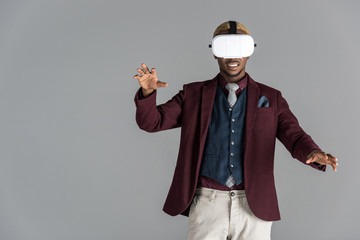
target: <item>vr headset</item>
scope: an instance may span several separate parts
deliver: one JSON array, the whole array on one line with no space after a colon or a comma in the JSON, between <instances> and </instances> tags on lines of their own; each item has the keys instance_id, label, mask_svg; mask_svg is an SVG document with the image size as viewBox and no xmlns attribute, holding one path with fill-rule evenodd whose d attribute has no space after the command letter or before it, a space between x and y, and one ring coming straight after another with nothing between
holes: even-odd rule
<instances>
[{"instance_id":1,"label":"vr headset","mask_svg":"<svg viewBox=\"0 0 360 240\"><path fill-rule=\"evenodd\" d=\"M208 47L212 48L212 52L216 57L223 58L240 58L247 57L252 55L256 46L253 39L250 35L244 34L237 34L236 29L236 21L229 21L230 25L230 30L229 34L215 36L212 41L212 44Z\"/></svg>"}]
</instances>

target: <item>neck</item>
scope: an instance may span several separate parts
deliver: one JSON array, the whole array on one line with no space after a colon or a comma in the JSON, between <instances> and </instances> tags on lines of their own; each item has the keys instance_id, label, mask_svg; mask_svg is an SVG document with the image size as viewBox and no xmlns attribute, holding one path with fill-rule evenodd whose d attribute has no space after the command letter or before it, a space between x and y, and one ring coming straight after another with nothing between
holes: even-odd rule
<instances>
[{"instance_id":1,"label":"neck","mask_svg":"<svg viewBox=\"0 0 360 240\"><path fill-rule=\"evenodd\" d=\"M221 70L220 73L227 82L232 83L236 83L242 80L245 76L246 72L245 73L245 68L241 70L239 74L235 75L230 75L226 72Z\"/></svg>"}]
</instances>

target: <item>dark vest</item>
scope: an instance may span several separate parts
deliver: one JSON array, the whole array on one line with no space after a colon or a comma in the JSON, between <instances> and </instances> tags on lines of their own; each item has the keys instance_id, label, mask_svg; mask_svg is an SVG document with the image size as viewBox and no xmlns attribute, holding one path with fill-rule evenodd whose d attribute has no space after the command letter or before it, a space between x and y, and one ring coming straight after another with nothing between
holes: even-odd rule
<instances>
[{"instance_id":1,"label":"dark vest","mask_svg":"<svg viewBox=\"0 0 360 240\"><path fill-rule=\"evenodd\" d=\"M244 146L245 119L246 109L246 103L247 87L242 91L235 104L231 109L227 99L227 98L219 85L218 85L208 131L201 164L200 175L209 177L224 185L231 174L232 174L235 180L236 184L240 184L243 180L243 168Z\"/></svg>"}]
</instances>

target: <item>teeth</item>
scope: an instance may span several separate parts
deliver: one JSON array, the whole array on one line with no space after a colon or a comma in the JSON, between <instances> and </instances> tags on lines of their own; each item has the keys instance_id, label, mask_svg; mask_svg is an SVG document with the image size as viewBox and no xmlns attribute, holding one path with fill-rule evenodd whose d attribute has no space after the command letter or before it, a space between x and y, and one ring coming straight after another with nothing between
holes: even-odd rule
<instances>
[{"instance_id":1,"label":"teeth","mask_svg":"<svg viewBox=\"0 0 360 240\"><path fill-rule=\"evenodd\" d=\"M235 67L239 65L237 64L228 64L228 66L233 67Z\"/></svg>"}]
</instances>

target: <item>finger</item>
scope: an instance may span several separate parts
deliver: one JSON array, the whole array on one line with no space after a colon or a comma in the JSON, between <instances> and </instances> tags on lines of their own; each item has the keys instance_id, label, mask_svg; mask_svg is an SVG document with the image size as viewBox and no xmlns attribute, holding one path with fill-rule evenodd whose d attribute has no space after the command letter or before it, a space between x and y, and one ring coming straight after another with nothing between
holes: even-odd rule
<instances>
[{"instance_id":1,"label":"finger","mask_svg":"<svg viewBox=\"0 0 360 240\"><path fill-rule=\"evenodd\" d=\"M315 161L314 158L315 157L311 157L305 162L308 164Z\"/></svg>"},{"instance_id":2,"label":"finger","mask_svg":"<svg viewBox=\"0 0 360 240\"><path fill-rule=\"evenodd\" d=\"M335 172L337 171L336 166L337 165L332 164L332 167Z\"/></svg>"},{"instance_id":3,"label":"finger","mask_svg":"<svg viewBox=\"0 0 360 240\"><path fill-rule=\"evenodd\" d=\"M328 154L327 155L331 161L333 161L337 162L339 160L333 156L334 155Z\"/></svg>"},{"instance_id":4,"label":"finger","mask_svg":"<svg viewBox=\"0 0 360 240\"><path fill-rule=\"evenodd\" d=\"M326 154L326 158L322 158L323 164L331 165L334 169L334 166L336 169L336 165L338 165L335 159L336 158L333 158L329 156L327 155L329 154ZM335 168L334 170L336 171Z\"/></svg>"},{"instance_id":5,"label":"finger","mask_svg":"<svg viewBox=\"0 0 360 240\"><path fill-rule=\"evenodd\" d=\"M313 156L307 160L306 163L308 164L316 161L316 160L315 156Z\"/></svg>"},{"instance_id":6,"label":"finger","mask_svg":"<svg viewBox=\"0 0 360 240\"><path fill-rule=\"evenodd\" d=\"M157 87L165 87L169 85L165 82L162 82L158 81L157 83Z\"/></svg>"},{"instance_id":7,"label":"finger","mask_svg":"<svg viewBox=\"0 0 360 240\"><path fill-rule=\"evenodd\" d=\"M137 71L142 75L140 76L144 75L144 71L142 69L138 68Z\"/></svg>"},{"instance_id":8,"label":"finger","mask_svg":"<svg viewBox=\"0 0 360 240\"><path fill-rule=\"evenodd\" d=\"M336 162L337 160L335 157L330 154L327 154L329 160L333 162Z\"/></svg>"},{"instance_id":9,"label":"finger","mask_svg":"<svg viewBox=\"0 0 360 240\"><path fill-rule=\"evenodd\" d=\"M153 68L151 69L151 73L156 75L156 70L157 69Z\"/></svg>"},{"instance_id":10,"label":"finger","mask_svg":"<svg viewBox=\"0 0 360 240\"><path fill-rule=\"evenodd\" d=\"M330 155L329 158L333 166L338 166L338 162L337 158L333 157L331 154L327 154Z\"/></svg>"},{"instance_id":11,"label":"finger","mask_svg":"<svg viewBox=\"0 0 360 240\"><path fill-rule=\"evenodd\" d=\"M320 157L319 159L319 155L315 155L314 157L314 161L312 162L316 162L321 164L322 163Z\"/></svg>"},{"instance_id":12,"label":"finger","mask_svg":"<svg viewBox=\"0 0 360 240\"><path fill-rule=\"evenodd\" d=\"M139 75L135 75L132 77L138 80L140 80L141 77Z\"/></svg>"},{"instance_id":13,"label":"finger","mask_svg":"<svg viewBox=\"0 0 360 240\"><path fill-rule=\"evenodd\" d=\"M141 65L143 68L145 73L149 73L149 70L147 66L143 63Z\"/></svg>"}]
</instances>

